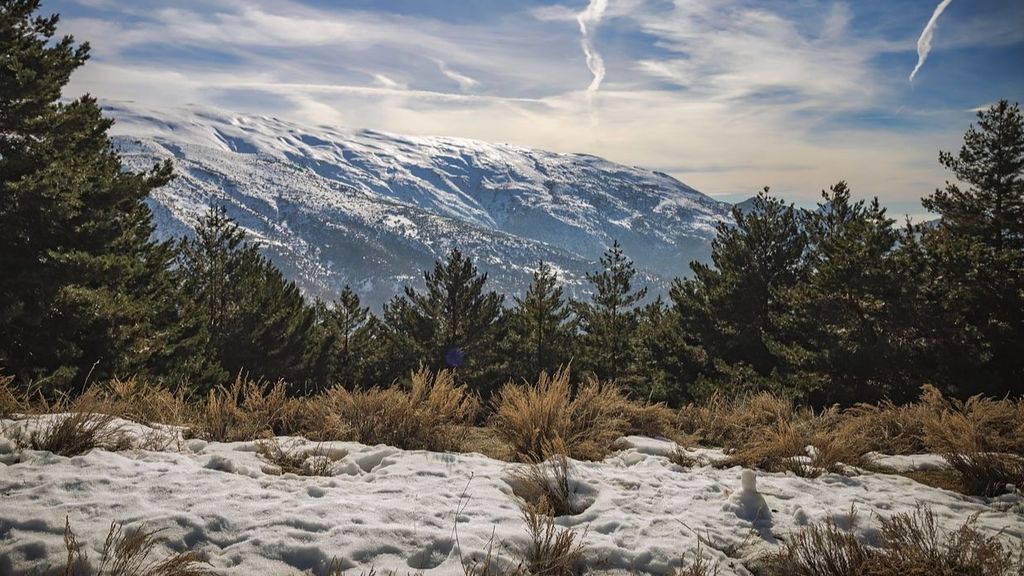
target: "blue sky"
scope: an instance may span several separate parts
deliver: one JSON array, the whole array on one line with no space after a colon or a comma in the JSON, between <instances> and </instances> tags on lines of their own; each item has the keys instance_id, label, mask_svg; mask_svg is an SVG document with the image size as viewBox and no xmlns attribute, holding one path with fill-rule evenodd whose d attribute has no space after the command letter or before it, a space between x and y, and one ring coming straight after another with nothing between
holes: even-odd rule
<instances>
[{"instance_id":1,"label":"blue sky","mask_svg":"<svg viewBox=\"0 0 1024 576\"><path fill-rule=\"evenodd\" d=\"M714 0L344 0L220 0L43 0L43 10L62 14L62 31L93 45L93 60L74 76L69 95L87 91L101 98L134 100L160 106L195 103L319 124L343 125L405 133L470 137L566 152L585 152L670 173L698 189L729 200L746 198L766 184L783 197L804 205L815 202L821 189L845 178L860 197L880 196L894 214L921 214L918 199L943 183L947 176L937 163L938 149L955 150L976 109L1002 98L1024 101L1024 3L1019 0L951 0L931 28L931 48L912 83L908 78L918 61L918 42L939 0L778 1Z\"/></svg>"}]
</instances>

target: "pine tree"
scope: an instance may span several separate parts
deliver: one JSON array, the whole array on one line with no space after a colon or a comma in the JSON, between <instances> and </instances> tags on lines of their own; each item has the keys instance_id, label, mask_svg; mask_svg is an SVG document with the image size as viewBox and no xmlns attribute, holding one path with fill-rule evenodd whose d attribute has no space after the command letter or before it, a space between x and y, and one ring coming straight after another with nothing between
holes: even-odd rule
<instances>
[{"instance_id":1,"label":"pine tree","mask_svg":"<svg viewBox=\"0 0 1024 576\"><path fill-rule=\"evenodd\" d=\"M318 336L315 311L304 300L297 286L284 278L280 271L259 253L258 246L247 241L243 230L227 216L225 208L212 208L197 225L195 237L182 239L179 245L178 272L185 292L192 303L192 313L203 320L209 335L209 346L222 367L231 374L242 373L254 378L285 379L297 390L311 383L320 359L329 343Z\"/></svg>"},{"instance_id":2,"label":"pine tree","mask_svg":"<svg viewBox=\"0 0 1024 576\"><path fill-rule=\"evenodd\" d=\"M601 379L616 380L626 374L631 361L631 345L638 323L637 305L646 296L647 288L634 288L633 283L636 271L632 262L625 256L619 242L615 241L600 258L602 270L586 275L595 289L591 302L577 302L575 307L582 333L580 339L581 350L580 357L581 367Z\"/></svg>"},{"instance_id":3,"label":"pine tree","mask_svg":"<svg viewBox=\"0 0 1024 576\"><path fill-rule=\"evenodd\" d=\"M165 272L172 251L149 240L154 227L144 198L171 178L171 166L164 162L145 174L124 171L107 135L112 121L103 117L96 101L87 95L63 104L60 93L74 71L85 63L89 54L88 44L75 45L73 37L55 38L58 16L38 17L39 0L3 0L0 7L0 263L0 365L24 381L45 381L48 387L65 389L112 376L160 376L161 362L178 356L187 346L177 327L179 309Z\"/></svg>"},{"instance_id":4,"label":"pine tree","mask_svg":"<svg viewBox=\"0 0 1024 576\"><path fill-rule=\"evenodd\" d=\"M503 297L492 291L485 291L487 273L479 273L471 259L455 248L444 262L436 261L434 270L424 272L425 290L419 291L409 286L384 307L383 320L390 339L390 348L395 376L402 376L422 365L430 370L455 369L457 377L487 395L497 385L502 369L498 364L497 341L504 325Z\"/></svg>"},{"instance_id":5,"label":"pine tree","mask_svg":"<svg viewBox=\"0 0 1024 576\"><path fill-rule=\"evenodd\" d=\"M575 328L570 307L563 294L563 289L553 268L542 260L534 272L532 281L523 298L515 297L515 306L509 316L507 353L513 378L534 381L541 371L553 372L561 366L567 365L571 359L573 338Z\"/></svg>"},{"instance_id":6,"label":"pine tree","mask_svg":"<svg viewBox=\"0 0 1024 576\"><path fill-rule=\"evenodd\" d=\"M372 386L371 377L373 371L371 363L374 356L373 347L377 338L378 322L368 308L363 306L359 297L350 286L346 285L330 308L325 308L322 314L326 330L331 333L333 342L328 355L331 366L331 381L350 389Z\"/></svg>"},{"instance_id":7,"label":"pine tree","mask_svg":"<svg viewBox=\"0 0 1024 576\"><path fill-rule=\"evenodd\" d=\"M785 294L787 303L783 316L789 319L793 342L791 359L796 368L820 375L822 384L818 401L822 404L880 400L884 396L905 401L917 395L916 383L911 376L913 331L912 308L916 279L898 253L901 235L876 198L869 202L852 200L848 185L842 181L822 193L823 200L816 209L803 212L804 227L809 239L804 279Z\"/></svg>"},{"instance_id":8,"label":"pine tree","mask_svg":"<svg viewBox=\"0 0 1024 576\"><path fill-rule=\"evenodd\" d=\"M951 233L976 239L997 252L1006 249L1024 251L1024 118L1018 105L1003 100L984 111L978 112L978 127L971 126L965 134L963 146L957 155L940 151L940 163L952 172L960 182L967 185L966 190L956 183L947 182L945 188L936 190L934 194L921 200L924 208L942 215L940 227Z\"/></svg>"},{"instance_id":9,"label":"pine tree","mask_svg":"<svg viewBox=\"0 0 1024 576\"><path fill-rule=\"evenodd\" d=\"M675 281L670 296L679 318L681 332L691 346L700 348L706 363L702 371L707 381L715 382L721 374L721 382L732 382L731 374L741 367L765 378L785 367L785 359L778 354L780 343L787 339L778 317L785 309L783 294L801 280L803 273L803 257L807 241L795 209L772 197L766 187L754 200L749 210L733 209L734 223L721 223L712 245L713 266L696 262L692 263L693 278Z\"/></svg>"},{"instance_id":10,"label":"pine tree","mask_svg":"<svg viewBox=\"0 0 1024 576\"><path fill-rule=\"evenodd\" d=\"M629 374L623 379L635 398L666 403L676 406L693 399L690 387L699 375L699 369L704 363L701 350L689 344L679 329L680 323L676 309L667 305L660 296L656 300L640 309L638 316L638 325L633 339Z\"/></svg>"},{"instance_id":11,"label":"pine tree","mask_svg":"<svg viewBox=\"0 0 1024 576\"><path fill-rule=\"evenodd\" d=\"M960 396L976 393L1002 394L1024 392L1024 209L1024 121L1018 105L1003 101L978 114L978 123L967 130L959 154L940 153L940 160L966 188L952 182L922 200L924 206L942 216L937 226L923 229L921 243L926 256L928 281L923 290L919 318L930 345L928 362L931 378Z\"/></svg>"}]
</instances>

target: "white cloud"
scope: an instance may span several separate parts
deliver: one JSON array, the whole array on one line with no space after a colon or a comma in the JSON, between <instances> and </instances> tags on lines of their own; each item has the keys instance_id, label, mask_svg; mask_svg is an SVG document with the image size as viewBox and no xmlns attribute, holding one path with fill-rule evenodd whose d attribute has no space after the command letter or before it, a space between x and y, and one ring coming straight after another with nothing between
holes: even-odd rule
<instances>
[{"instance_id":1,"label":"white cloud","mask_svg":"<svg viewBox=\"0 0 1024 576\"><path fill-rule=\"evenodd\" d=\"M874 63L882 55L907 49L906 38L884 39L851 31L853 5L804 3L759 9L742 0L692 0L672 3L650 0L591 1L586 12L556 4L486 22L460 23L355 10L317 9L292 2L225 0L213 11L186 0L171 10L124 3L131 16L120 22L86 18L66 19L65 28L93 44L96 58L75 75L70 90L164 105L193 102L285 117L316 124L332 123L404 133L462 136L562 151L598 154L620 162L664 170L711 194L752 193L766 184L789 196L816 199L818 190L846 177L857 192L896 200L915 201L946 177L936 161L936 148L954 149L964 126L941 123L917 134L884 128L853 130L831 120L842 114L864 114L886 108L903 84L881 76ZM642 38L653 50L631 50L612 34L602 45L601 69L580 55L581 21L591 40L595 23ZM138 58L141 47L203 52L209 59L169 56L153 61ZM590 98L600 88L601 124L592 124ZM614 67L615 75L604 78L604 64Z\"/></svg>"},{"instance_id":2,"label":"white cloud","mask_svg":"<svg viewBox=\"0 0 1024 576\"><path fill-rule=\"evenodd\" d=\"M939 18L952 0L942 0L933 13L922 32L917 42L917 49L918 59L917 63L908 78L911 83L924 64L931 50L934 33Z\"/></svg>"}]
</instances>

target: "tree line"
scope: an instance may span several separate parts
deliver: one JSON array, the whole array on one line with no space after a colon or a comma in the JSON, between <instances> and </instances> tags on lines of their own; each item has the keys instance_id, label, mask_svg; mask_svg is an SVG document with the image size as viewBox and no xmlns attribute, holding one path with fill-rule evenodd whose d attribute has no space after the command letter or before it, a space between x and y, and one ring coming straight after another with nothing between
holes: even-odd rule
<instances>
[{"instance_id":1,"label":"tree line","mask_svg":"<svg viewBox=\"0 0 1024 576\"><path fill-rule=\"evenodd\" d=\"M254 378L285 379L296 395L337 384L353 388L398 382L418 367L453 369L458 378L485 396L504 382L571 364L575 375L615 380L638 397L678 403L720 392L732 394L765 389L789 394L815 405L913 397L922 383L931 383L953 395L1021 393L1024 388L1024 122L1018 105L1002 101L981 112L958 153L939 153L954 179L922 200L939 219L927 224L897 223L877 201L854 200L845 181L828 188L815 209L798 209L764 191L718 227L709 264L691 263L692 277L676 280L667 295L649 299L628 256L613 242L588 278L593 296L585 300L568 299L553 268L539 262L526 293L507 297L488 289L487 277L457 248L423 274L424 288L407 287L374 315L348 286L331 302L307 301L220 207L203 215L192 237L155 243L147 195L174 177L167 161L143 173L126 172L106 133L111 125L93 98L59 99L71 73L88 59L88 45L54 37L58 17L37 17L38 0L1 0L0 7L0 370L47 391L74 391L92 382L120 376L150 379L200 392L242 373Z\"/></svg>"}]
</instances>

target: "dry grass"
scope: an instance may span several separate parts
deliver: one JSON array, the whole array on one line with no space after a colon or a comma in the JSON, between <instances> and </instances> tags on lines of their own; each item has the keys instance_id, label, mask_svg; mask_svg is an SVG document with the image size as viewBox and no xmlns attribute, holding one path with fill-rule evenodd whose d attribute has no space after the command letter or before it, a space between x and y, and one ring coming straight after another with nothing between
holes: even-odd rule
<instances>
[{"instance_id":1,"label":"dry grass","mask_svg":"<svg viewBox=\"0 0 1024 576\"><path fill-rule=\"evenodd\" d=\"M59 574L66 576L197 576L213 573L197 554L190 552L173 554L162 559L150 559L160 542L156 538L157 531L146 532L141 528L125 531L121 525L112 523L104 544L98 564L93 566L67 521L66 522L64 539L67 555L64 566L56 569L35 570L29 574Z\"/></svg>"},{"instance_id":2,"label":"dry grass","mask_svg":"<svg viewBox=\"0 0 1024 576\"><path fill-rule=\"evenodd\" d=\"M194 408L189 402L183 390L173 392L161 386L143 383L133 379L125 380L115 379L99 388L97 396L100 401L100 410L127 420L148 424L156 423L167 424L181 424L194 419Z\"/></svg>"},{"instance_id":3,"label":"dry grass","mask_svg":"<svg viewBox=\"0 0 1024 576\"><path fill-rule=\"evenodd\" d=\"M256 446L257 453L269 462L280 468L282 473L290 473L305 476L332 476L334 461L323 449L322 445L318 444L311 449L307 448L302 441L294 440L286 444L275 438L258 442Z\"/></svg>"},{"instance_id":4,"label":"dry grass","mask_svg":"<svg viewBox=\"0 0 1024 576\"><path fill-rule=\"evenodd\" d=\"M532 576L578 576L584 573L586 568L583 558L585 534L569 528L560 528L555 524L553 511L543 502L537 505L521 500L520 506L529 538L529 542L523 556L523 565L526 573Z\"/></svg>"},{"instance_id":5,"label":"dry grass","mask_svg":"<svg viewBox=\"0 0 1024 576\"><path fill-rule=\"evenodd\" d=\"M1024 490L1024 458L1015 455L976 451L968 453L957 452L945 454L944 458L962 477L962 491L967 494L990 497L997 496L1012 490Z\"/></svg>"},{"instance_id":6,"label":"dry grass","mask_svg":"<svg viewBox=\"0 0 1024 576\"><path fill-rule=\"evenodd\" d=\"M335 427L349 439L366 444L382 443L405 449L418 449L442 451L459 449L479 408L479 401L468 393L465 386L456 384L450 371L442 371L433 376L426 370L413 374L409 388L373 388L368 390L352 392L339 387L328 391L323 402L338 420Z\"/></svg>"},{"instance_id":7,"label":"dry grass","mask_svg":"<svg viewBox=\"0 0 1024 576\"><path fill-rule=\"evenodd\" d=\"M568 458L562 454L555 453L546 460L530 463L514 473L510 481L514 492L522 501L536 509L542 509L555 516L578 515L582 510L576 503L576 492L572 466Z\"/></svg>"},{"instance_id":8,"label":"dry grass","mask_svg":"<svg viewBox=\"0 0 1024 576\"><path fill-rule=\"evenodd\" d=\"M542 372L536 385L508 383L499 390L493 401L493 413L490 424L513 448L520 460L529 461L541 460L555 447L559 447L564 453L577 459L600 460L610 451L613 442L629 430L629 423L623 416L623 406L626 401L614 386L591 380L584 384L574 397L571 390L569 370L562 369L551 375Z\"/></svg>"},{"instance_id":9,"label":"dry grass","mask_svg":"<svg viewBox=\"0 0 1024 576\"><path fill-rule=\"evenodd\" d=\"M720 566L718 562L713 562L704 556L702 544L699 540L698 545L694 553L693 562L685 563L671 575L674 576L718 576Z\"/></svg>"},{"instance_id":10,"label":"dry grass","mask_svg":"<svg viewBox=\"0 0 1024 576\"><path fill-rule=\"evenodd\" d=\"M0 418L8 418L15 414L27 411L27 404L23 395L15 386L13 376L0 376Z\"/></svg>"},{"instance_id":11,"label":"dry grass","mask_svg":"<svg viewBox=\"0 0 1024 576\"><path fill-rule=\"evenodd\" d=\"M851 532L840 528L831 521L807 528L792 536L781 549L765 558L765 575L772 576L1018 576L1024 568L1024 563L996 536L987 536L976 530L973 518L954 531L945 533L939 529L934 515L928 508L920 508L912 513L901 513L881 520L880 547L871 547L862 542Z\"/></svg>"},{"instance_id":12,"label":"dry grass","mask_svg":"<svg viewBox=\"0 0 1024 576\"><path fill-rule=\"evenodd\" d=\"M919 402L902 406L886 403L878 405L858 405L844 412L840 432L847 434L856 434L868 440L870 450L896 454L918 453L928 451L940 453L990 451L1024 454L1024 400L997 399L975 396L963 401L944 397L935 387L924 385Z\"/></svg>"},{"instance_id":13,"label":"dry grass","mask_svg":"<svg viewBox=\"0 0 1024 576\"><path fill-rule=\"evenodd\" d=\"M209 391L206 401L197 415L194 430L202 438L223 442L251 440L262 437L284 434L292 431L288 425L291 412L291 401L286 397L284 381L279 381L272 385L266 382L248 380L239 375L231 385L217 387Z\"/></svg>"},{"instance_id":14,"label":"dry grass","mask_svg":"<svg viewBox=\"0 0 1024 576\"><path fill-rule=\"evenodd\" d=\"M791 400L765 392L730 399L720 392L716 392L704 403L687 405L680 409L677 418L677 422L682 432L693 436L702 444L722 447L739 446L756 436L764 429L776 425L780 422L792 422L804 416L794 406Z\"/></svg>"},{"instance_id":15,"label":"dry grass","mask_svg":"<svg viewBox=\"0 0 1024 576\"><path fill-rule=\"evenodd\" d=\"M91 390L74 400L64 394L46 405L41 414L29 418L23 427L15 429L14 439L19 447L52 452L56 454L69 457L84 453L96 448L101 448L114 450L128 448L131 442L129 437L123 433L122 427L117 424L115 415L104 412L104 402L97 390Z\"/></svg>"}]
</instances>

